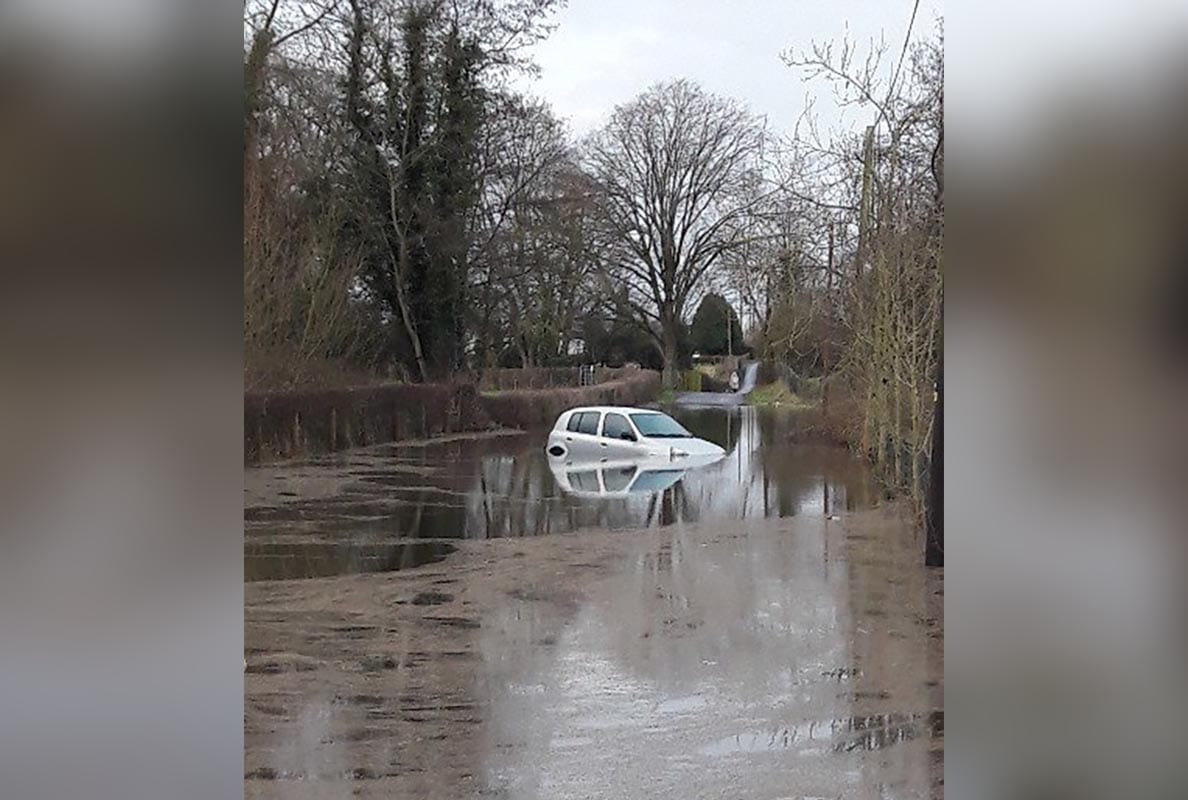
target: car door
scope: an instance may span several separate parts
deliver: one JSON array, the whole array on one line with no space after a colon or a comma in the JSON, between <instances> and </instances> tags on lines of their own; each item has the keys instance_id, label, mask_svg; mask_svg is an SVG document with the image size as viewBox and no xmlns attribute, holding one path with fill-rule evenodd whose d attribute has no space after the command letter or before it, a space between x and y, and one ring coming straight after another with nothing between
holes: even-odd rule
<instances>
[{"instance_id":1,"label":"car door","mask_svg":"<svg viewBox=\"0 0 1188 800\"><path fill-rule=\"evenodd\" d=\"M596 411L583 411L572 414L566 428L565 438L569 451L571 460L595 460L604 456L598 435L601 413Z\"/></svg>"},{"instance_id":2,"label":"car door","mask_svg":"<svg viewBox=\"0 0 1188 800\"><path fill-rule=\"evenodd\" d=\"M625 415L617 412L607 412L604 416L601 430L600 445L605 455L612 459L637 457L643 448L638 441L638 437L633 427Z\"/></svg>"}]
</instances>

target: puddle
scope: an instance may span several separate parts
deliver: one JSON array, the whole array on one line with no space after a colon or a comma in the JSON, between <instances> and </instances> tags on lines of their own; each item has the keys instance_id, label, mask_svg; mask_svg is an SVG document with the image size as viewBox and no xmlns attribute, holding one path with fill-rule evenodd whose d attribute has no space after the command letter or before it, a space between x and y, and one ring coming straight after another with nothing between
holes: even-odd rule
<instances>
[{"instance_id":1,"label":"puddle","mask_svg":"<svg viewBox=\"0 0 1188 800\"><path fill-rule=\"evenodd\" d=\"M437 542L415 542L387 544L317 543L292 543L280 544L247 542L245 546L244 574L247 581L308 579L362 573L387 572L416 567L442 560L457 548L449 544Z\"/></svg>"}]
</instances>

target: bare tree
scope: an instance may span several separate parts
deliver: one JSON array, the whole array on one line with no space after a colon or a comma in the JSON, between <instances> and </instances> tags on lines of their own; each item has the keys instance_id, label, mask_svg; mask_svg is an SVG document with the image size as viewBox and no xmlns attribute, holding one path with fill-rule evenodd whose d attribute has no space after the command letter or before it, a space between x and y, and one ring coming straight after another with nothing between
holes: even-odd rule
<instances>
[{"instance_id":1,"label":"bare tree","mask_svg":"<svg viewBox=\"0 0 1188 800\"><path fill-rule=\"evenodd\" d=\"M252 151L259 135L260 117L267 100L265 96L269 63L274 53L287 43L300 38L328 22L337 9L339 0L245 0L244 11L245 59L244 64L245 125L245 151Z\"/></svg>"},{"instance_id":2,"label":"bare tree","mask_svg":"<svg viewBox=\"0 0 1188 800\"><path fill-rule=\"evenodd\" d=\"M322 176L341 145L337 76L321 66L302 61L299 46L312 36L326 34L333 24L337 0L257 0L245 4L245 117L243 199L245 380L263 378L268 385L299 384L324 372L328 362L367 362L375 320L354 294L362 256L353 242L339 241L334 232L343 224L338 210L317 208L308 191Z\"/></svg>"},{"instance_id":3,"label":"bare tree","mask_svg":"<svg viewBox=\"0 0 1188 800\"><path fill-rule=\"evenodd\" d=\"M476 248L472 259L475 264L476 347L484 364L491 365L497 352L510 340L526 367L561 355L582 299L589 294L581 289L592 261L589 251L588 183L572 162L563 126L543 104L508 97L499 110L498 120L489 126L484 151L484 184L477 222Z\"/></svg>"},{"instance_id":4,"label":"bare tree","mask_svg":"<svg viewBox=\"0 0 1188 800\"><path fill-rule=\"evenodd\" d=\"M838 211L841 235L856 244L829 261L850 264L829 274L841 284L837 311L844 339L834 373L853 401L854 411L845 435L871 457L884 484L913 498L917 511L923 511L934 423L934 397L939 361L943 290L943 36L910 46L910 29L897 63L889 71L881 61L886 49L876 47L863 59L848 41L839 47L815 44L807 54L785 54L785 61L811 79L828 80L837 90L839 103L869 110L873 117L863 136L844 135L829 143L808 139L797 143L823 166L816 170L818 189L800 185L796 191L817 206Z\"/></svg>"},{"instance_id":5,"label":"bare tree","mask_svg":"<svg viewBox=\"0 0 1188 800\"><path fill-rule=\"evenodd\" d=\"M587 165L601 192L601 216L616 245L607 253L606 274L610 296L619 298L633 318L650 333L664 360L664 384L670 387L676 385L680 329L687 309L695 301L708 272L729 252L746 241L745 213L755 199L746 186L757 164L763 133L754 116L734 101L709 94L691 82L683 80L655 86L634 100L616 109L607 125L587 141Z\"/></svg>"}]
</instances>

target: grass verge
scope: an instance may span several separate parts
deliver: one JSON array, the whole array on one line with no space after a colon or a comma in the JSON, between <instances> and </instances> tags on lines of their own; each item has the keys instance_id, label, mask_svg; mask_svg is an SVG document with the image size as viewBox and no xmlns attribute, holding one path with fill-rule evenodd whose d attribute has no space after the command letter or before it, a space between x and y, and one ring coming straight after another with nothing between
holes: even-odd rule
<instances>
[{"instance_id":1,"label":"grass verge","mask_svg":"<svg viewBox=\"0 0 1188 800\"><path fill-rule=\"evenodd\" d=\"M779 407L793 409L810 409L816 407L818 403L801 397L794 392L782 381L778 381L756 387L747 397L747 404L759 407Z\"/></svg>"}]
</instances>

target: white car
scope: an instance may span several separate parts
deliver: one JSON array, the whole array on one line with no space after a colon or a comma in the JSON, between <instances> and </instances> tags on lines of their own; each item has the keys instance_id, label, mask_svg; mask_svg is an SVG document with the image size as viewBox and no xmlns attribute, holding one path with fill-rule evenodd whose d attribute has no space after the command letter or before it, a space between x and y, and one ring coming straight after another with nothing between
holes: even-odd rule
<instances>
[{"instance_id":1,"label":"white car","mask_svg":"<svg viewBox=\"0 0 1188 800\"><path fill-rule=\"evenodd\" d=\"M571 409L561 414L549 435L546 447L550 460L568 463L631 460L666 460L681 463L673 465L682 469L713 463L725 455L723 447L696 437L670 416L656 410L615 406L596 406Z\"/></svg>"}]
</instances>

